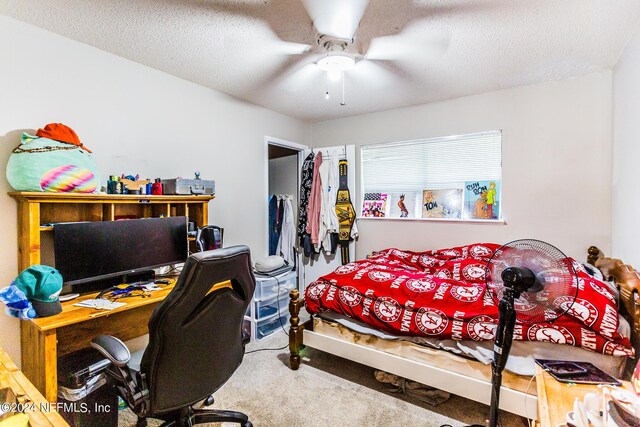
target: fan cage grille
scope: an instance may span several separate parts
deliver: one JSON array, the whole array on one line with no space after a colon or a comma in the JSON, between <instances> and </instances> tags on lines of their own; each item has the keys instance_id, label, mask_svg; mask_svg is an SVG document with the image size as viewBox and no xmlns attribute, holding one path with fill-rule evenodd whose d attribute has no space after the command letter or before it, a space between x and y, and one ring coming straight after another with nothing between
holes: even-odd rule
<instances>
[{"instance_id":1,"label":"fan cage grille","mask_svg":"<svg viewBox=\"0 0 640 427\"><path fill-rule=\"evenodd\" d=\"M497 306L504 295L505 286L501 277L503 270L509 267L527 268L533 272L544 288L538 292L523 292L520 297L515 300L514 306L518 323L552 323L571 310L579 290L577 274L572 261L561 250L550 244L536 239L523 239L510 242L497 249L487 263L486 268L486 280L487 290Z\"/></svg>"}]
</instances>

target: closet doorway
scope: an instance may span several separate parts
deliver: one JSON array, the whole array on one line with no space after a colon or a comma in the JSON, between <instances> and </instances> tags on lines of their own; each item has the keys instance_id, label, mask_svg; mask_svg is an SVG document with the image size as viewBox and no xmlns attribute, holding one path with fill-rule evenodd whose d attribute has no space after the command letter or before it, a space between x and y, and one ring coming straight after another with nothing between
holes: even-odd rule
<instances>
[{"instance_id":1,"label":"closet doorway","mask_svg":"<svg viewBox=\"0 0 640 427\"><path fill-rule=\"evenodd\" d=\"M277 225L277 220L280 220L286 204L290 201L293 213L293 226L294 230L292 246L294 246L293 259L287 260L295 265L299 283L303 276L299 269L300 259L298 254L297 235L296 231L298 220L300 168L299 160L300 154L310 147L273 137L265 136L267 171L266 184L267 222L267 255L276 254L277 245L281 234L274 236L273 230ZM291 239L283 237L281 244ZM274 202L276 206L275 219L273 210ZM282 233L282 226L279 231ZM282 205L282 210L278 209Z\"/></svg>"}]
</instances>

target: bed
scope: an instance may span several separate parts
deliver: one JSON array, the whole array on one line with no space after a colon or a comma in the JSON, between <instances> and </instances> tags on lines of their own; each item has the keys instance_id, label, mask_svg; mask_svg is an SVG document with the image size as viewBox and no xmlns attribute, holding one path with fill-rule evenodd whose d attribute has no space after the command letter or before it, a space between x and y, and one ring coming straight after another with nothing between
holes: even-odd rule
<instances>
[{"instance_id":1,"label":"bed","mask_svg":"<svg viewBox=\"0 0 640 427\"><path fill-rule=\"evenodd\" d=\"M451 286L451 279L463 278L471 281L462 285L481 287L481 280L473 275L473 268L467 268L467 275L460 270L475 261L459 263L457 272L450 263L449 273L437 270L444 264L425 258L420 264L420 257L408 257L419 264L409 262L409 274L404 274L395 268L402 266L403 251L383 262L375 261L381 253L391 254L395 248L374 254L371 258L341 267L341 273L324 276L318 281L325 286L309 285L307 303L295 289L290 295L289 309L291 313L289 343L291 368L295 370L300 367L300 352L305 346L323 351L488 405L491 394L491 342L460 333L460 328L438 328L444 335L424 342L424 333L415 339L414 332L402 318L402 309L399 315L383 299L373 296L364 304L373 310L377 301L379 310L374 317L374 328L360 322L362 314L350 310L356 305L347 291L342 297L335 289L329 301L325 301L330 294L332 284L340 290L352 286L354 277L368 275L375 281L377 273L382 272L396 277L405 276L404 281L414 280L413 287L434 287L430 280L420 279L420 273L427 272L428 278L435 280L438 290L443 282L437 280L438 276ZM542 342L515 341L510 360L529 353L538 358L581 360L592 362L613 375L620 376L624 370L626 361L634 355L633 345L640 330L640 313L638 295L640 280L634 270L620 261L605 257L597 247L589 247L587 264L598 267L591 274L601 273L604 279L613 281L617 289L604 290L604 283L596 281L588 288L599 289L597 293L610 303L600 309L601 315L594 316L576 311L573 319L567 319L565 323L578 347L551 343L563 341L560 335L554 340L544 338ZM508 365L504 375L500 403L501 409L532 419L537 419L536 385L532 375L518 375L508 370L519 372ZM445 250L456 250L469 254L478 245L495 250L491 244L477 244ZM300 311L304 306L313 315L305 324L300 324ZM583 267L577 265L580 276L580 286L590 282ZM571 329L571 322L581 322L582 329L590 330L586 335ZM481 250L470 258L480 260L491 254ZM468 318L466 323L458 323L467 331L474 330ZM337 299L342 299L343 308L331 306ZM611 305L616 308L616 322L612 321ZM469 352L461 351L460 347L473 347ZM396 296L395 300L401 300L403 310L407 302ZM593 292L588 299L600 299ZM469 354L480 353L480 357L471 358ZM421 254L433 255L436 251L429 251ZM414 314L419 310L419 306L413 306ZM456 292L458 297L464 297L465 293ZM547 329L539 325L537 331ZM381 271L375 264L384 266ZM460 254L451 254L453 259Z\"/></svg>"}]
</instances>

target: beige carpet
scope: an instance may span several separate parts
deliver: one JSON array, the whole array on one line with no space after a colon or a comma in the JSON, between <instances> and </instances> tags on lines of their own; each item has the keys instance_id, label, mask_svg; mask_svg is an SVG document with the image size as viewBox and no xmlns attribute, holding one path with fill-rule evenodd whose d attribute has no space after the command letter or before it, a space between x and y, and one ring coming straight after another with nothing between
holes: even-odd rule
<instances>
[{"instance_id":1,"label":"beige carpet","mask_svg":"<svg viewBox=\"0 0 640 427\"><path fill-rule=\"evenodd\" d=\"M303 363L298 371L291 371L288 366L288 353L286 349L275 351L262 351L246 354L243 363L232 377L215 395L215 408L245 412L256 427L382 426L386 427L435 426L446 424L456 427L474 423L484 424L489 410L488 406L455 396L443 404L434 407L400 394L386 392L373 376L373 369L344 359L311 349L306 349L303 355ZM248 345L247 352L258 349L283 347L289 340L281 330L268 338ZM524 418L502 412L500 421L502 426L524 427L528 425ZM135 426L135 417L128 409L120 413L119 426ZM161 424L150 421L149 425Z\"/></svg>"}]
</instances>

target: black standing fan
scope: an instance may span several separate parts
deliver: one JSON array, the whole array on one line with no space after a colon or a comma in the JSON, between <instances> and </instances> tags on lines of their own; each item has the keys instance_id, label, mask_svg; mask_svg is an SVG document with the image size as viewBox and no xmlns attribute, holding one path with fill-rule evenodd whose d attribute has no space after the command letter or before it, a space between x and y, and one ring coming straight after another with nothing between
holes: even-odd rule
<instances>
[{"instance_id":1,"label":"black standing fan","mask_svg":"<svg viewBox=\"0 0 640 427\"><path fill-rule=\"evenodd\" d=\"M487 263L485 279L487 290L499 307L499 318L494 347L494 360L492 364L492 391L489 427L497 427L500 391L502 380L502 372L506 364L511 348L516 317L521 324L554 322L571 308L578 291L578 278L572 263L560 250L550 244L538 240L524 239L510 242L497 249Z\"/></svg>"}]
</instances>

